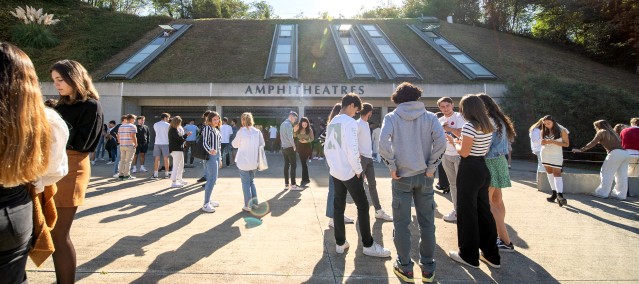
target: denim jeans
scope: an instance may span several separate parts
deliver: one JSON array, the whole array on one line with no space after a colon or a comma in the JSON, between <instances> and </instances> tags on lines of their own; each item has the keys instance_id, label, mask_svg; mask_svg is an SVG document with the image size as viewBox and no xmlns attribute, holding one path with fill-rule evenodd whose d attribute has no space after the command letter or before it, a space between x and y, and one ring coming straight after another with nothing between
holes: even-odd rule
<instances>
[{"instance_id":1,"label":"denim jeans","mask_svg":"<svg viewBox=\"0 0 639 284\"><path fill-rule=\"evenodd\" d=\"M104 147L104 143L105 141L103 137L101 137L99 141L99 143L95 150L95 157L94 161L100 158L104 158L104 155L106 151Z\"/></svg>"},{"instance_id":2,"label":"denim jeans","mask_svg":"<svg viewBox=\"0 0 639 284\"><path fill-rule=\"evenodd\" d=\"M392 180L392 198L394 233L394 243L397 250L398 257L397 261L404 271L412 271L414 263L410 259L411 241L411 233L409 227L411 223L411 209L413 201L415 205L416 215L420 230L420 241L419 245L420 259L420 263L423 271L431 273L435 271L435 263L434 256L436 243L435 234L434 214L435 208L433 185L435 179L426 177L422 174L409 177L403 177L398 180Z\"/></svg>"},{"instance_id":3,"label":"denim jeans","mask_svg":"<svg viewBox=\"0 0 639 284\"><path fill-rule=\"evenodd\" d=\"M31 199L25 187L21 186L12 189L0 188L0 205L0 245L0 283L26 283L26 275L25 268L27 261L32 237L33 225L33 205Z\"/></svg>"},{"instance_id":4,"label":"denim jeans","mask_svg":"<svg viewBox=\"0 0 639 284\"><path fill-rule=\"evenodd\" d=\"M239 170L242 187L244 198L244 205L248 207L251 205L258 204L258 202L254 180L256 170L247 171Z\"/></svg>"},{"instance_id":5,"label":"denim jeans","mask_svg":"<svg viewBox=\"0 0 639 284\"><path fill-rule=\"evenodd\" d=\"M296 158L295 151L293 147L289 147L289 148L282 149L282 153L284 158L284 171L285 185L296 185ZM289 181L289 167L290 169L290 184Z\"/></svg>"},{"instance_id":6,"label":"denim jeans","mask_svg":"<svg viewBox=\"0 0 639 284\"><path fill-rule=\"evenodd\" d=\"M205 186L205 193L204 204L208 203L210 202L210 198L218 176L219 165L220 161L220 154L212 155L209 154L209 160L206 161L206 176L207 180Z\"/></svg>"},{"instance_id":7,"label":"denim jeans","mask_svg":"<svg viewBox=\"0 0 639 284\"><path fill-rule=\"evenodd\" d=\"M335 188L335 193L334 206L335 210L334 215L334 228L336 244L339 245L343 245L346 240L345 232L344 215L347 193L350 193L352 198L356 205L358 213L357 219L359 223L359 228L363 245L366 247L370 247L374 241L371 234L369 208L367 197L363 185L363 178L355 175L351 179L344 181L337 179L333 177Z\"/></svg>"},{"instance_id":8,"label":"denim jeans","mask_svg":"<svg viewBox=\"0 0 639 284\"><path fill-rule=\"evenodd\" d=\"M119 164L121 156L121 150L119 144L117 147L117 153L115 158L114 169L114 173L117 174L118 172Z\"/></svg>"}]
</instances>

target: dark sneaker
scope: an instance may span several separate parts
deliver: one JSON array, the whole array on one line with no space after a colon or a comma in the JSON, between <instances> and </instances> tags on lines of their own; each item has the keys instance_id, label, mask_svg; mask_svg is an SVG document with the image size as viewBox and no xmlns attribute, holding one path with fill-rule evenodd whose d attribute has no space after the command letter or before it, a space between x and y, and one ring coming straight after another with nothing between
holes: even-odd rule
<instances>
[{"instance_id":1,"label":"dark sneaker","mask_svg":"<svg viewBox=\"0 0 639 284\"><path fill-rule=\"evenodd\" d=\"M153 175L149 178L157 180L158 179L160 178L156 175Z\"/></svg>"},{"instance_id":2,"label":"dark sneaker","mask_svg":"<svg viewBox=\"0 0 639 284\"><path fill-rule=\"evenodd\" d=\"M415 283L414 278L413 271L404 271L399 265L397 261L395 261L393 270L395 275L401 280L405 282L411 283Z\"/></svg>"},{"instance_id":3,"label":"dark sneaker","mask_svg":"<svg viewBox=\"0 0 639 284\"><path fill-rule=\"evenodd\" d=\"M423 271L422 272L422 283L432 283L434 281L435 273L433 272L428 273Z\"/></svg>"},{"instance_id":4,"label":"dark sneaker","mask_svg":"<svg viewBox=\"0 0 639 284\"><path fill-rule=\"evenodd\" d=\"M500 239L498 239L497 242L497 246L500 252L514 252L515 250L514 246L512 243L512 241L510 244L506 244Z\"/></svg>"},{"instance_id":5,"label":"dark sneaker","mask_svg":"<svg viewBox=\"0 0 639 284\"><path fill-rule=\"evenodd\" d=\"M206 177L202 177L196 181L197 183L204 182L207 180Z\"/></svg>"},{"instance_id":6,"label":"dark sneaker","mask_svg":"<svg viewBox=\"0 0 639 284\"><path fill-rule=\"evenodd\" d=\"M567 200L562 196L557 196L557 202L560 207L562 207L567 204Z\"/></svg>"}]
</instances>

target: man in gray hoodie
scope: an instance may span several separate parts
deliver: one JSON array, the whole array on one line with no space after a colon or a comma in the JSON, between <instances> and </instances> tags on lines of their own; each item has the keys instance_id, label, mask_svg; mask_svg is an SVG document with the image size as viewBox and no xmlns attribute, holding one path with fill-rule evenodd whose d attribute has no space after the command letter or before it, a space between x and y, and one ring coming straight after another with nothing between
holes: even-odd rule
<instances>
[{"instance_id":1,"label":"man in gray hoodie","mask_svg":"<svg viewBox=\"0 0 639 284\"><path fill-rule=\"evenodd\" d=\"M398 258L394 265L394 272L402 281L413 282L413 263L410 257L411 241L411 234L408 226L411 222L411 203L414 202L421 234L420 247L420 260L423 282L432 282L434 278L435 264L434 257L435 247L434 202L433 193L434 173L446 148L446 138L442 127L437 118L433 113L426 111L423 103L418 101L423 91L412 84L406 82L399 85L390 99L398 105L396 109L384 117L380 137L379 152L390 171L392 179L392 199L394 232L394 243L397 250Z\"/></svg>"}]
</instances>

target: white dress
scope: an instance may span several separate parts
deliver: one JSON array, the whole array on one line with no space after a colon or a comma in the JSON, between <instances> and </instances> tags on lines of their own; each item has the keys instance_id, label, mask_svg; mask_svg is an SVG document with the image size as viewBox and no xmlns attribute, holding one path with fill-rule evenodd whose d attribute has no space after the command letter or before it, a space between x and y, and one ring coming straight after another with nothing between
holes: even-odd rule
<instances>
[{"instance_id":1,"label":"white dress","mask_svg":"<svg viewBox=\"0 0 639 284\"><path fill-rule=\"evenodd\" d=\"M561 169L563 165L563 156L562 147L558 145L554 144L550 144L546 145L541 145L541 160L543 165L555 168ZM558 142L564 142L561 136L555 139L555 138L552 134L547 136L543 137L543 139L551 139ZM561 132L566 131L566 134L570 132L565 128L560 126Z\"/></svg>"}]
</instances>

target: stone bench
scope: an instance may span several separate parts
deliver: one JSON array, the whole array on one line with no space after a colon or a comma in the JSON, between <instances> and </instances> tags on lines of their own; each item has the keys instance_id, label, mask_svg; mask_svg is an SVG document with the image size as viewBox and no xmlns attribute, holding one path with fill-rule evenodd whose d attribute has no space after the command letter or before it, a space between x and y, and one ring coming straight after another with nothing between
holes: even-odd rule
<instances>
[{"instance_id":1,"label":"stone bench","mask_svg":"<svg viewBox=\"0 0 639 284\"><path fill-rule=\"evenodd\" d=\"M592 194L598 186L600 182L599 174L571 173L564 173L562 174L564 186L563 192L567 193ZM552 191L545 173L538 173L537 178L537 187L539 191L551 193ZM639 195L639 177L628 177L629 191L629 195L635 196Z\"/></svg>"}]
</instances>

